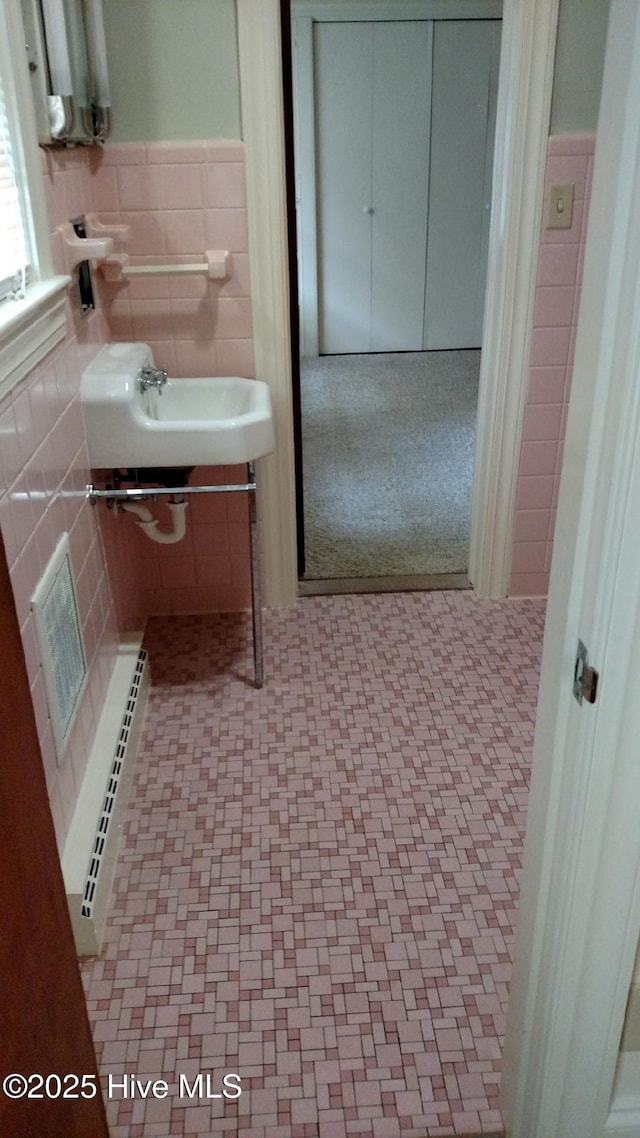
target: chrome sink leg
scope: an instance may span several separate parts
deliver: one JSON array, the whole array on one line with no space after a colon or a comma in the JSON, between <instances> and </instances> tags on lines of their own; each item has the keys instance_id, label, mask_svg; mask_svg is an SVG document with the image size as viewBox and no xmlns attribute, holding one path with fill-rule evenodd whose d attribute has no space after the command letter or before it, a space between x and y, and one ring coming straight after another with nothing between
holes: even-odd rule
<instances>
[{"instance_id":1,"label":"chrome sink leg","mask_svg":"<svg viewBox=\"0 0 640 1138\"><path fill-rule=\"evenodd\" d=\"M249 506L249 523L251 580L254 667L255 687L260 689L263 685L263 645L262 622L261 586L258 534L257 525L255 464L251 461L248 465L248 480L250 487L248 492Z\"/></svg>"}]
</instances>

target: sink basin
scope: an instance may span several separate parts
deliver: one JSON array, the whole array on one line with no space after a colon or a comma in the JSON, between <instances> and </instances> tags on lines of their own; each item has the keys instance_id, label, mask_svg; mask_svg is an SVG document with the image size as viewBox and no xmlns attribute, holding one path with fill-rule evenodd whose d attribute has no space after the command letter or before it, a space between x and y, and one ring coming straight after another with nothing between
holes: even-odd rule
<instances>
[{"instance_id":1,"label":"sink basin","mask_svg":"<svg viewBox=\"0 0 640 1138\"><path fill-rule=\"evenodd\" d=\"M169 379L160 391L151 387L141 392L137 379L140 367L154 365L148 344L106 344L83 373L81 384L81 398L85 420L89 457L92 467L98 468L227 465L246 463L275 449L269 387L264 382L235 376L206 378Z\"/></svg>"}]
</instances>

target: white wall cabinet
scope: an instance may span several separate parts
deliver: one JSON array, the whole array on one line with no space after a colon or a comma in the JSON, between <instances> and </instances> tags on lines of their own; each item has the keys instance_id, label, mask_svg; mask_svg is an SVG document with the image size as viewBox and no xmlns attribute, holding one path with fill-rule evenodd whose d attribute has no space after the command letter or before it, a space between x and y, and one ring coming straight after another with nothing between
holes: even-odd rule
<instances>
[{"instance_id":1,"label":"white wall cabinet","mask_svg":"<svg viewBox=\"0 0 640 1138\"><path fill-rule=\"evenodd\" d=\"M480 346L486 266L501 20L342 20L294 22L294 56L300 297L303 353L307 355L471 347Z\"/></svg>"}]
</instances>

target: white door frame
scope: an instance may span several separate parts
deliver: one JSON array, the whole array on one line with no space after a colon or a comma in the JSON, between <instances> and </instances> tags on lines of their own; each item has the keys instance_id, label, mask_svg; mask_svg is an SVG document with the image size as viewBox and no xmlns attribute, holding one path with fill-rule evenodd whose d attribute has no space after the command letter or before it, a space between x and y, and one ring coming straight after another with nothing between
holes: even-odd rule
<instances>
[{"instance_id":1,"label":"white door frame","mask_svg":"<svg viewBox=\"0 0 640 1138\"><path fill-rule=\"evenodd\" d=\"M254 352L256 376L270 384L276 442L275 452L258 463L258 511L265 576L265 604L274 607L293 605L297 597L297 545L290 318L284 130L283 89L279 0L237 0L242 127L245 150Z\"/></svg>"},{"instance_id":2,"label":"white door frame","mask_svg":"<svg viewBox=\"0 0 640 1138\"><path fill-rule=\"evenodd\" d=\"M623 1118L607 1118L624 1014L640 931L640 795L638 678L640 666L640 440L640 214L640 3L612 0L575 359L550 588L536 732L523 883L503 1075L503 1107L512 1138L602 1138L603 1134L630 1135ZM587 644L593 663L601 672L597 703L578 707L571 693L577 637Z\"/></svg>"},{"instance_id":3,"label":"white door frame","mask_svg":"<svg viewBox=\"0 0 640 1138\"><path fill-rule=\"evenodd\" d=\"M472 511L469 576L478 595L500 597L507 594L511 563L512 529L524 407L527 389L530 334L540 229L557 22L558 0L504 0L494 175ZM280 19L279 0L237 0L242 121L246 155L249 237L256 374L270 383L276 423L277 451L258 466L262 484L261 509L267 605L294 604L297 594L294 452L292 406Z\"/></svg>"},{"instance_id":4,"label":"white door frame","mask_svg":"<svg viewBox=\"0 0 640 1138\"><path fill-rule=\"evenodd\" d=\"M469 577L478 595L497 598L507 596L511 570L513 524L524 412L528 386L528 364L539 245L559 0L504 0L495 144L493 189L472 496Z\"/></svg>"}]
</instances>

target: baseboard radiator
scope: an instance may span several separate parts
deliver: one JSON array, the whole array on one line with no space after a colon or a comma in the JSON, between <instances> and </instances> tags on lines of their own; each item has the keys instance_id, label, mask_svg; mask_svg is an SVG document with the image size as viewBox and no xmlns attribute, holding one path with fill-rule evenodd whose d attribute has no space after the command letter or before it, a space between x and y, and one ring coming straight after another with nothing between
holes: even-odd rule
<instances>
[{"instance_id":1,"label":"baseboard radiator","mask_svg":"<svg viewBox=\"0 0 640 1138\"><path fill-rule=\"evenodd\" d=\"M102 948L122 832L138 746L146 710L149 685L147 655L140 647L140 638L136 637L121 644L80 793L63 853L62 864L68 902L78 955L96 955Z\"/></svg>"}]
</instances>

